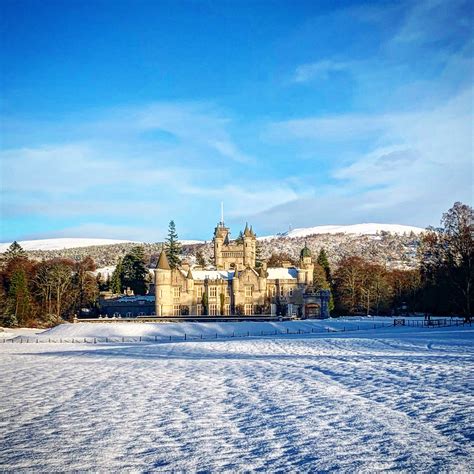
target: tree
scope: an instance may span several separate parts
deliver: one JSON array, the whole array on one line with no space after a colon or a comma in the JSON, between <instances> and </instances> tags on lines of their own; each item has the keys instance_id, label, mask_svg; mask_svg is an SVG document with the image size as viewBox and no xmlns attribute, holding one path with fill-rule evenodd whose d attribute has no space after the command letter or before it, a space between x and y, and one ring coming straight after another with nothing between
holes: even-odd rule
<instances>
[{"instance_id":1,"label":"tree","mask_svg":"<svg viewBox=\"0 0 474 474\"><path fill-rule=\"evenodd\" d=\"M318 263L317 262L314 266L313 277L313 286L315 291L324 290L330 289L328 281L327 281L325 269Z\"/></svg>"},{"instance_id":2,"label":"tree","mask_svg":"<svg viewBox=\"0 0 474 474\"><path fill-rule=\"evenodd\" d=\"M142 295L146 294L148 277L148 269L146 268L145 261L144 251L142 246L134 246L129 253L124 256L121 266L121 282L123 287L132 289L135 295Z\"/></svg>"},{"instance_id":3,"label":"tree","mask_svg":"<svg viewBox=\"0 0 474 474\"><path fill-rule=\"evenodd\" d=\"M199 266L204 267L206 266L206 262L203 254L201 250L198 250L196 254L196 261Z\"/></svg>"},{"instance_id":4,"label":"tree","mask_svg":"<svg viewBox=\"0 0 474 474\"><path fill-rule=\"evenodd\" d=\"M325 278L328 286L322 289L328 289L331 291L328 306L329 311L333 311L335 306L333 294L333 283L331 271L330 266L326 252L322 247L317 258L317 264L323 268L325 274Z\"/></svg>"},{"instance_id":5,"label":"tree","mask_svg":"<svg viewBox=\"0 0 474 474\"><path fill-rule=\"evenodd\" d=\"M18 266L14 271L11 277L7 299L6 312L11 317L11 321L15 324L21 325L25 324L30 313L30 293L28 288L27 277L24 268Z\"/></svg>"},{"instance_id":6,"label":"tree","mask_svg":"<svg viewBox=\"0 0 474 474\"><path fill-rule=\"evenodd\" d=\"M123 287L122 282L122 260L120 257L115 268L112 274L112 276L110 282L110 291L114 294L121 294L122 292Z\"/></svg>"},{"instance_id":7,"label":"tree","mask_svg":"<svg viewBox=\"0 0 474 474\"><path fill-rule=\"evenodd\" d=\"M326 252L324 248L321 248L317 260L317 264L319 264L324 270L326 275L326 279L330 286L332 282L332 278L331 271L328 259Z\"/></svg>"},{"instance_id":8,"label":"tree","mask_svg":"<svg viewBox=\"0 0 474 474\"><path fill-rule=\"evenodd\" d=\"M288 261L291 265L296 266L298 262L287 253L285 252L280 252L278 253L273 253L270 257L267 262L268 267L280 267Z\"/></svg>"},{"instance_id":9,"label":"tree","mask_svg":"<svg viewBox=\"0 0 474 474\"><path fill-rule=\"evenodd\" d=\"M69 310L73 304L72 292L74 261L63 259L53 259L48 261L42 262L38 265L37 273L34 281L38 297L48 319L48 323L58 323L62 318L67 316Z\"/></svg>"},{"instance_id":10,"label":"tree","mask_svg":"<svg viewBox=\"0 0 474 474\"><path fill-rule=\"evenodd\" d=\"M178 239L178 233L177 235L175 224L172 219L169 224L168 232L168 236L165 240L165 251L168 258L168 261L171 268L177 268L181 262L180 258L181 250L181 246Z\"/></svg>"},{"instance_id":11,"label":"tree","mask_svg":"<svg viewBox=\"0 0 474 474\"><path fill-rule=\"evenodd\" d=\"M208 297L206 289L204 290L202 297L201 302L203 309L203 315L207 315L208 313Z\"/></svg>"},{"instance_id":12,"label":"tree","mask_svg":"<svg viewBox=\"0 0 474 474\"><path fill-rule=\"evenodd\" d=\"M261 245L259 241L256 241L255 254L255 264L256 268L258 268L262 267L263 263L262 253L262 249Z\"/></svg>"},{"instance_id":13,"label":"tree","mask_svg":"<svg viewBox=\"0 0 474 474\"><path fill-rule=\"evenodd\" d=\"M470 206L457 202L444 214L441 220L442 227L438 229L431 228L422 238L420 245L421 273L424 280L423 297L425 310L429 310L433 312L460 312L469 318L474 307L473 276L473 211Z\"/></svg>"},{"instance_id":14,"label":"tree","mask_svg":"<svg viewBox=\"0 0 474 474\"><path fill-rule=\"evenodd\" d=\"M335 274L335 291L337 296L336 305L337 309L341 312L347 312L351 314L355 313L360 309L361 295L361 288L365 273L365 262L362 258L355 256L350 256L342 259Z\"/></svg>"},{"instance_id":15,"label":"tree","mask_svg":"<svg viewBox=\"0 0 474 474\"><path fill-rule=\"evenodd\" d=\"M76 311L86 306L89 306L95 303L97 299L99 286L97 279L93 277L92 272L96 269L96 265L91 257L87 256L82 260L76 263L74 270L75 272L73 280L73 284L77 294L76 303Z\"/></svg>"},{"instance_id":16,"label":"tree","mask_svg":"<svg viewBox=\"0 0 474 474\"><path fill-rule=\"evenodd\" d=\"M9 247L5 253L5 255L9 261L10 259L20 257L25 259L27 255L26 252L17 241L14 241Z\"/></svg>"},{"instance_id":17,"label":"tree","mask_svg":"<svg viewBox=\"0 0 474 474\"><path fill-rule=\"evenodd\" d=\"M242 230L241 232L240 230L239 235L235 240L235 243L239 245L243 245L244 243L244 236Z\"/></svg>"}]
</instances>

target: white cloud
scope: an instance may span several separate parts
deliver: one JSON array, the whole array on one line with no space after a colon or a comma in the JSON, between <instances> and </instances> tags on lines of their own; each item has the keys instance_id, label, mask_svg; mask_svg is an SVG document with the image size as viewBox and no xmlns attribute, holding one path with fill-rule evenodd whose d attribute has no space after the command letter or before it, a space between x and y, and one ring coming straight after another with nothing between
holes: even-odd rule
<instances>
[{"instance_id":1,"label":"white cloud","mask_svg":"<svg viewBox=\"0 0 474 474\"><path fill-rule=\"evenodd\" d=\"M301 65L297 67L294 76L293 81L297 83L303 83L318 79L325 80L329 79L332 73L346 71L350 70L354 63L341 61L327 60L322 60L315 62Z\"/></svg>"}]
</instances>

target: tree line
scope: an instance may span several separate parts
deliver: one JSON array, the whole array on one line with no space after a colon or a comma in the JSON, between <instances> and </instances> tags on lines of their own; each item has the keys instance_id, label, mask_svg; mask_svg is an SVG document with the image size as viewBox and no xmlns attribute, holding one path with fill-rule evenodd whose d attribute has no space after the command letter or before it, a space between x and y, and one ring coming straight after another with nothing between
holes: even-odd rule
<instances>
[{"instance_id":1,"label":"tree line","mask_svg":"<svg viewBox=\"0 0 474 474\"><path fill-rule=\"evenodd\" d=\"M314 262L313 290L317 291L322 289L331 291L330 309L333 315L382 314L396 314L412 312L427 312L433 314L461 314L469 319L473 310L473 209L469 206L458 202L442 216L440 228L430 228L421 236L418 249L419 266L415 269L391 269L358 256L345 256L336 268L331 269L326 251L322 249ZM63 320L69 320L83 308L95 309L100 291L106 290L114 294L121 294L129 288L136 294L147 294L150 280L143 247L135 246L120 260L111 277L105 282L93 273L96 267L91 257L85 257L80 260L57 258L40 261L30 260L21 246L14 242L0 260L0 325L9 326L43 325L48 326L57 324ZM172 268L179 266L181 250L175 225L171 220L164 248ZM267 262L268 266L280 266L285 263L296 264L289 255L281 253L272 255Z\"/></svg>"}]
</instances>

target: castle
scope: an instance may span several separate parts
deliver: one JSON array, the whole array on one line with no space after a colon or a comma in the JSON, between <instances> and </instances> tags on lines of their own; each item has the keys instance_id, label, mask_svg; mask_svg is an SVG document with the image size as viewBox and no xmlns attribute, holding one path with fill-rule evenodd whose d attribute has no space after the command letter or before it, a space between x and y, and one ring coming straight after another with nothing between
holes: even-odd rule
<instances>
[{"instance_id":1,"label":"castle","mask_svg":"<svg viewBox=\"0 0 474 474\"><path fill-rule=\"evenodd\" d=\"M155 294L156 316L232 316L272 315L325 318L329 316L328 311L329 292L323 290L315 292L313 288L313 273L314 267L311 252L306 245L300 252L300 259L298 267L287 265L280 267L267 267L265 262L257 264L257 238L251 227L247 225L240 239L231 242L229 228L224 226L223 217L215 229L213 238L214 254L214 264L213 268L191 267L187 264L171 269L165 251L161 252L155 272Z\"/></svg>"}]
</instances>

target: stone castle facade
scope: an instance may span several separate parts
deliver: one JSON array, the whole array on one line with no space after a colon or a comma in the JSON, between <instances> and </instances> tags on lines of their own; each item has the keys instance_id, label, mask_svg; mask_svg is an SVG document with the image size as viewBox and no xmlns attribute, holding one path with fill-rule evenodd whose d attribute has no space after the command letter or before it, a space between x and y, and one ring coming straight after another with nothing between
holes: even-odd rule
<instances>
[{"instance_id":1,"label":"stone castle facade","mask_svg":"<svg viewBox=\"0 0 474 474\"><path fill-rule=\"evenodd\" d=\"M310 250L305 246L301 251L298 267L287 265L280 267L267 268L265 262L257 266L257 238L251 227L246 226L241 239L231 242L229 229L221 221L215 229L213 241L214 247L214 267L191 267L187 265L172 269L165 254L162 250L155 272L155 294L156 316L231 316L274 315L308 317L328 317L328 306L329 294L324 291L314 292L312 287L314 266Z\"/></svg>"}]
</instances>

